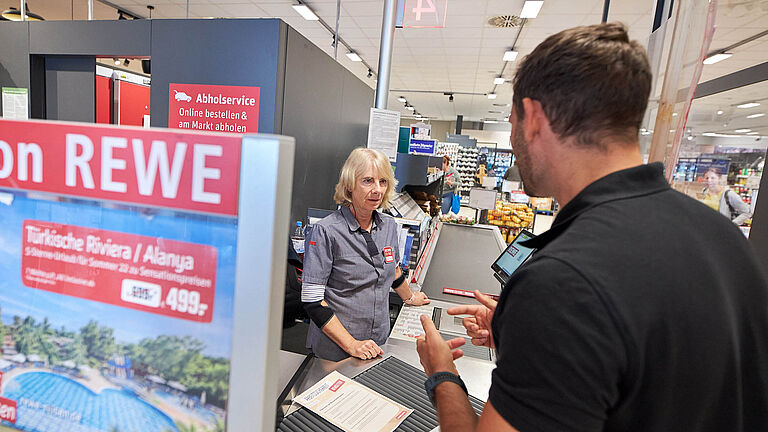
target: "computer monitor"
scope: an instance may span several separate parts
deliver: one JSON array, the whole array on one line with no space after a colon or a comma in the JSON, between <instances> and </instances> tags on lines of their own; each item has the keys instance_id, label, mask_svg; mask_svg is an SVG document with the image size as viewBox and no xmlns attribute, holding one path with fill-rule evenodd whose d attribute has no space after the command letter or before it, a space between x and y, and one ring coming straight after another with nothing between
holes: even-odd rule
<instances>
[{"instance_id":1,"label":"computer monitor","mask_svg":"<svg viewBox=\"0 0 768 432\"><path fill-rule=\"evenodd\" d=\"M527 230L521 230L515 238L507 247L503 252L494 262L491 266L495 277L502 285L506 285L512 275L531 255L536 250L519 244L536 236Z\"/></svg>"}]
</instances>

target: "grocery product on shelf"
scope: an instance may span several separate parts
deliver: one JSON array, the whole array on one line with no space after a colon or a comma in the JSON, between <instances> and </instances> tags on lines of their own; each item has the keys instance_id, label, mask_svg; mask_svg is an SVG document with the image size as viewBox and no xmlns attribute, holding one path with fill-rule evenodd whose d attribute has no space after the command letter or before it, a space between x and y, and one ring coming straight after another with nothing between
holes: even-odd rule
<instances>
[{"instance_id":1,"label":"grocery product on shelf","mask_svg":"<svg viewBox=\"0 0 768 432\"><path fill-rule=\"evenodd\" d=\"M468 194L469 190L475 185L475 174L477 170L478 151L477 148L471 148L461 147L458 151L458 155L454 166L461 176L462 182L460 190L463 194Z\"/></svg>"},{"instance_id":2,"label":"grocery product on shelf","mask_svg":"<svg viewBox=\"0 0 768 432\"><path fill-rule=\"evenodd\" d=\"M459 144L455 143L449 143L439 142L437 151L435 156L442 156L447 155L451 160L455 162L460 146Z\"/></svg>"},{"instance_id":3,"label":"grocery product on shelf","mask_svg":"<svg viewBox=\"0 0 768 432\"><path fill-rule=\"evenodd\" d=\"M440 220L445 223L463 224L468 225L475 225L475 220L471 218L468 218L464 216L457 216L452 214L450 215L444 215L440 216Z\"/></svg>"}]
</instances>

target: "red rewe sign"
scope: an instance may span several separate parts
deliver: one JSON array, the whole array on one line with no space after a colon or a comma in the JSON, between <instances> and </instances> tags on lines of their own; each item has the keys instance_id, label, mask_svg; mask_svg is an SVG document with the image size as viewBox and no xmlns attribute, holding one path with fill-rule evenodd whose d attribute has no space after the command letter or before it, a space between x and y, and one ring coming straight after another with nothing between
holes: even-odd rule
<instances>
[{"instance_id":1,"label":"red rewe sign","mask_svg":"<svg viewBox=\"0 0 768 432\"><path fill-rule=\"evenodd\" d=\"M168 124L169 128L190 129L217 132L242 133L258 133L259 100L260 92L260 87L183 84L170 83L169 88L169 103Z\"/></svg>"},{"instance_id":2,"label":"red rewe sign","mask_svg":"<svg viewBox=\"0 0 768 432\"><path fill-rule=\"evenodd\" d=\"M139 204L231 216L237 215L241 136L224 134L187 133L179 131L97 126L61 122L0 120L0 188L48 192L64 195Z\"/></svg>"},{"instance_id":3,"label":"red rewe sign","mask_svg":"<svg viewBox=\"0 0 768 432\"><path fill-rule=\"evenodd\" d=\"M25 286L62 294L173 317L200 322L211 322L213 313L217 262L217 249L211 246L84 227L25 219L22 230L21 278Z\"/></svg>"},{"instance_id":4,"label":"red rewe sign","mask_svg":"<svg viewBox=\"0 0 768 432\"><path fill-rule=\"evenodd\" d=\"M4 420L12 423L16 423L17 413L17 405L16 401L0 397L0 420Z\"/></svg>"}]
</instances>

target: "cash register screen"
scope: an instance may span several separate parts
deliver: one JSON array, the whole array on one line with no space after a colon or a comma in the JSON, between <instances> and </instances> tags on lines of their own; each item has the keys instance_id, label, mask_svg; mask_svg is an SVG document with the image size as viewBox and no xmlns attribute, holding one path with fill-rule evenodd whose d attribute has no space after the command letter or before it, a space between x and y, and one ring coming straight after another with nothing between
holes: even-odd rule
<instances>
[{"instance_id":1,"label":"cash register screen","mask_svg":"<svg viewBox=\"0 0 768 432\"><path fill-rule=\"evenodd\" d=\"M513 241L496 260L491 267L495 272L497 277L502 283L506 283L515 270L533 253L534 249L522 246L520 243L535 237L533 234L525 230L521 230L517 237Z\"/></svg>"}]
</instances>

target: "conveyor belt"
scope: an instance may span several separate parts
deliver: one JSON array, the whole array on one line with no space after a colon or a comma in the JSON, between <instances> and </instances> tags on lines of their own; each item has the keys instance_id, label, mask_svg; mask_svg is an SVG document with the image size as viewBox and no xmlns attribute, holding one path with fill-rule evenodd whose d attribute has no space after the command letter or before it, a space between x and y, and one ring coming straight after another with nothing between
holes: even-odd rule
<instances>
[{"instance_id":1,"label":"conveyor belt","mask_svg":"<svg viewBox=\"0 0 768 432\"><path fill-rule=\"evenodd\" d=\"M468 304L477 304L476 299L448 294L441 292L446 287L472 291L476 289L486 293L499 295L501 288L499 283L494 277L490 266L503 251L503 247L499 243L493 230L475 227L450 224L443 224L434 253L421 288L429 298L455 303Z\"/></svg>"},{"instance_id":2,"label":"conveyor belt","mask_svg":"<svg viewBox=\"0 0 768 432\"><path fill-rule=\"evenodd\" d=\"M353 378L356 381L387 397L415 410L396 430L404 432L428 432L438 426L436 412L428 398L423 386L426 377L423 372L394 357L389 357ZM341 432L341 430L305 408L301 408L283 419L275 430L282 432L301 432L308 431ZM470 403L479 415L484 403L478 399L470 396Z\"/></svg>"},{"instance_id":3,"label":"conveyor belt","mask_svg":"<svg viewBox=\"0 0 768 432\"><path fill-rule=\"evenodd\" d=\"M465 341L464 345L459 348L463 351L465 357L469 357L479 359L486 361L494 361L491 357L490 349L486 347L477 346L473 345L470 338L459 335L451 333L439 332L445 341L453 339L457 337L463 337Z\"/></svg>"}]
</instances>

